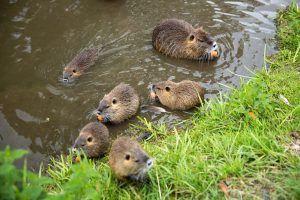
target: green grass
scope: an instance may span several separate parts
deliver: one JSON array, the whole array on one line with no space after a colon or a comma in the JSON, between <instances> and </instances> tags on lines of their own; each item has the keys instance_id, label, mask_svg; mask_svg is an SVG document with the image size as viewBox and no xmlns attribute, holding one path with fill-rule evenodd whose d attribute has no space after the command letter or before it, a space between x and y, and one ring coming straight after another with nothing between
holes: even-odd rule
<instances>
[{"instance_id":1,"label":"green grass","mask_svg":"<svg viewBox=\"0 0 300 200\"><path fill-rule=\"evenodd\" d=\"M113 176L107 162L107 156L99 161L84 160L79 164L72 165L70 158L63 158L53 160L47 171L53 182L45 187L49 199L225 199L224 193L220 190L219 184L225 181L228 185L229 198L234 199L300 199L300 153L288 148L293 139L289 134L294 131L300 131L300 58L299 54L300 42L299 32L300 14L299 8L294 3L289 9L279 12L277 17L278 35L281 50L278 54L266 59L267 66L259 72L248 82L243 81L239 89L232 90L229 95L220 95L217 99L206 102L204 106L197 110L186 128L170 129L164 124L156 125L144 119L141 119L142 125L135 125L141 132L146 130L152 133L152 138L142 143L143 147L155 160L154 167L149 171L150 180L148 184L130 184L118 182ZM289 106L283 99L288 99Z\"/></svg>"}]
</instances>

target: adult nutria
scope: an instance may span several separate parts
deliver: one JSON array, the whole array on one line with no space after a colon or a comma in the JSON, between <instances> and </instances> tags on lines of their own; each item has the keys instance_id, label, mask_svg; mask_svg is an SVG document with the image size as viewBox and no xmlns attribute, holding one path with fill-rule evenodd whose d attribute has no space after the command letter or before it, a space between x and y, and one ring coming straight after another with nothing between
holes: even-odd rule
<instances>
[{"instance_id":1,"label":"adult nutria","mask_svg":"<svg viewBox=\"0 0 300 200\"><path fill-rule=\"evenodd\" d=\"M167 81L163 81L152 85L151 91L150 95L152 99L156 99L160 101L163 105L168 107L174 110L186 110L196 106L197 105L199 105L204 98L204 90L200 84L196 82L188 80L185 80L178 83L169 80Z\"/></svg>"},{"instance_id":2,"label":"adult nutria","mask_svg":"<svg viewBox=\"0 0 300 200\"><path fill-rule=\"evenodd\" d=\"M101 100L97 109L97 119L100 121L105 123L110 122L114 124L115 124L119 123L135 115L139 107L139 98L135 90L131 86L127 84L122 83L118 85L110 92L110 93L104 96L102 100Z\"/></svg>"},{"instance_id":3,"label":"adult nutria","mask_svg":"<svg viewBox=\"0 0 300 200\"><path fill-rule=\"evenodd\" d=\"M141 181L145 180L147 171L152 167L153 161L136 141L131 140L129 137L118 137L113 143L109 155L109 164L111 168L114 175L120 180L126 180Z\"/></svg>"},{"instance_id":4,"label":"adult nutria","mask_svg":"<svg viewBox=\"0 0 300 200\"><path fill-rule=\"evenodd\" d=\"M95 63L98 59L100 55L102 48L86 48L88 49L83 49L80 53L73 58L71 62L64 67L63 74L63 81L66 82L72 82L81 75L86 70L91 66L95 64Z\"/></svg>"},{"instance_id":5,"label":"adult nutria","mask_svg":"<svg viewBox=\"0 0 300 200\"><path fill-rule=\"evenodd\" d=\"M91 122L84 126L80 132L78 137L77 138L73 147L73 148L78 149L82 149L88 158L95 158L102 157L107 151L109 147L110 142L108 129L101 123L97 122Z\"/></svg>"},{"instance_id":6,"label":"adult nutria","mask_svg":"<svg viewBox=\"0 0 300 200\"><path fill-rule=\"evenodd\" d=\"M218 56L218 47L216 42L212 39L208 33L204 31L202 27L195 29L192 25L185 21L176 19L168 19L163 21L154 28L152 38L152 44L155 49L164 54L171 57L180 58L200 60L211 60Z\"/></svg>"}]
</instances>

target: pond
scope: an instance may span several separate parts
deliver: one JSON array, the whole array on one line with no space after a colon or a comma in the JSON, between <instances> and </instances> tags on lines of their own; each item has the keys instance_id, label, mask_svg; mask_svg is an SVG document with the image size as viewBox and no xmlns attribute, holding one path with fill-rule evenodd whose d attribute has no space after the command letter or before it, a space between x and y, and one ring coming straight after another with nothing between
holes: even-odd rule
<instances>
[{"instance_id":1,"label":"pond","mask_svg":"<svg viewBox=\"0 0 300 200\"><path fill-rule=\"evenodd\" d=\"M188 79L200 82L206 89L205 99L215 98L220 92L227 92L229 87L238 87L241 77L250 77L252 73L263 66L264 51L268 55L276 52L275 29L274 20L277 9L287 5L292 1L280 0L223 1L219 0L200 1L194 0L169 0L161 1L139 0L98 0L90 1L70 0L60 1L56 0L46 1L30 0L26 1L9 0L0 2L0 39L1 43L0 52L0 149L4 149L6 145L16 148L28 149L31 153L27 157L27 161L31 169L37 169L41 161L48 161L50 156L58 155L72 145L80 130L85 124L92 120L89 115L97 106L100 99L119 83L124 82L133 86L138 91L143 106L149 103L147 86L154 82L168 79L176 81ZM201 26L217 41L221 51L220 58L215 61L207 62L202 62L183 60L166 57L154 50L151 44L152 31L156 24L167 18L174 18L183 19L194 25ZM73 84L67 85L62 82L62 68L83 48L105 44L125 34L125 37L109 46L108 50L112 52L101 57L98 62ZM139 115L153 121L162 119L167 122L174 120L186 119L191 114L179 112L159 115L139 112ZM136 117L120 125L108 126L113 137L122 133L130 134L128 130L129 125L139 122Z\"/></svg>"}]
</instances>

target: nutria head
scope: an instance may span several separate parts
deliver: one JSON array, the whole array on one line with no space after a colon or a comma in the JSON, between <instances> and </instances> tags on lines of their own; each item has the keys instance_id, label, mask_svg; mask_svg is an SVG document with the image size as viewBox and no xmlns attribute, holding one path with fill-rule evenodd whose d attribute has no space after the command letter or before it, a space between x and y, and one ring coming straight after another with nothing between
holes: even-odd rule
<instances>
[{"instance_id":1,"label":"nutria head","mask_svg":"<svg viewBox=\"0 0 300 200\"><path fill-rule=\"evenodd\" d=\"M78 136L73 147L75 149L82 149L88 158L93 158L102 157L107 151L108 150L110 141L109 136L109 132L107 128L101 123L97 122L92 122L83 127Z\"/></svg>"},{"instance_id":2,"label":"nutria head","mask_svg":"<svg viewBox=\"0 0 300 200\"><path fill-rule=\"evenodd\" d=\"M120 123L121 122L127 119L136 114L137 111L139 107L139 98L136 92L131 86L127 84L122 83L117 86L108 94L104 96L102 100L101 100L97 109L98 120L105 123L110 122L114 124Z\"/></svg>"},{"instance_id":3,"label":"nutria head","mask_svg":"<svg viewBox=\"0 0 300 200\"><path fill-rule=\"evenodd\" d=\"M152 43L155 49L164 54L172 57L189 59L204 60L211 60L218 57L218 48L217 44L206 31L204 31L202 27L196 29L190 24L182 20L174 19L168 19L163 21L158 25L154 29L152 37Z\"/></svg>"},{"instance_id":4,"label":"nutria head","mask_svg":"<svg viewBox=\"0 0 300 200\"><path fill-rule=\"evenodd\" d=\"M78 69L76 65L70 65L70 64L65 67L64 66L63 75L63 80L64 82L68 82L70 83L72 82L82 74L82 71Z\"/></svg>"},{"instance_id":5,"label":"nutria head","mask_svg":"<svg viewBox=\"0 0 300 200\"><path fill-rule=\"evenodd\" d=\"M168 80L169 81L164 81L153 84L152 86L150 95L152 99L155 99L160 101L163 105L168 107L174 110L186 110L196 106L197 105L199 105L204 98L204 90L199 83L193 81L187 80L182 81L178 83Z\"/></svg>"},{"instance_id":6,"label":"nutria head","mask_svg":"<svg viewBox=\"0 0 300 200\"><path fill-rule=\"evenodd\" d=\"M99 54L100 49L98 48L85 48L87 49L83 49L80 53L75 56L71 62L64 67L63 74L63 81L66 82L72 82L78 78L79 76L83 74L83 72L95 63L99 57L100 53Z\"/></svg>"},{"instance_id":7,"label":"nutria head","mask_svg":"<svg viewBox=\"0 0 300 200\"><path fill-rule=\"evenodd\" d=\"M111 168L114 175L120 180L126 180L141 181L146 178L146 174L153 164L153 160L145 153L141 146L137 142L132 140L128 137L118 137L113 143L109 155L109 164Z\"/></svg>"},{"instance_id":8,"label":"nutria head","mask_svg":"<svg viewBox=\"0 0 300 200\"><path fill-rule=\"evenodd\" d=\"M211 60L214 59L211 52L217 50L217 44L211 37L208 33L204 31L202 27L200 28L194 29L188 36L185 41L184 43L184 47L182 51L183 54L188 56L191 59Z\"/></svg>"}]
</instances>

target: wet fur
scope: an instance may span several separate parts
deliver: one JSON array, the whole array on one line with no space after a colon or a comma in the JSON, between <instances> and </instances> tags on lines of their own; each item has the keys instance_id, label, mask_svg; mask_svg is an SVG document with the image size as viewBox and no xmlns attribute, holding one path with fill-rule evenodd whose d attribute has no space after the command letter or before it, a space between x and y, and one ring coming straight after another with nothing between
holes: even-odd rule
<instances>
[{"instance_id":1,"label":"wet fur","mask_svg":"<svg viewBox=\"0 0 300 200\"><path fill-rule=\"evenodd\" d=\"M109 155L109 164L114 175L120 180L126 180L141 181L145 180L147 172L151 166L146 165L150 158L151 159L138 143L138 142L132 140L128 137L118 137L113 143ZM129 155L129 159L125 159L127 155Z\"/></svg>"},{"instance_id":2,"label":"wet fur","mask_svg":"<svg viewBox=\"0 0 300 200\"><path fill-rule=\"evenodd\" d=\"M174 19L168 19L163 21L158 25L154 28L152 38L152 44L154 48L165 55L177 58L194 59L198 60L209 56L207 56L210 52L211 47L213 43L213 41L209 35L209 34L205 32L202 28L195 29L192 25L182 20ZM191 35L193 35L195 39L193 41L189 40ZM202 40L204 42L199 42L198 40Z\"/></svg>"},{"instance_id":3,"label":"wet fur","mask_svg":"<svg viewBox=\"0 0 300 200\"><path fill-rule=\"evenodd\" d=\"M169 81L164 81L154 84L154 86L153 90L155 94L158 99L163 105L168 107L174 110L187 110L196 106L199 105L204 98L204 90L200 84L196 82L188 80L185 80L178 83L173 82L168 80Z\"/></svg>"},{"instance_id":4,"label":"wet fur","mask_svg":"<svg viewBox=\"0 0 300 200\"><path fill-rule=\"evenodd\" d=\"M73 147L79 149L79 148L83 149L83 150L87 157L92 158L96 158L104 156L108 149L110 144L109 133L108 129L101 123L97 122L92 122L83 127L78 136ZM92 140L90 143L88 140L89 136L90 138L91 136Z\"/></svg>"},{"instance_id":5,"label":"wet fur","mask_svg":"<svg viewBox=\"0 0 300 200\"><path fill-rule=\"evenodd\" d=\"M110 122L114 124L120 123L136 114L138 110L140 102L139 103L139 98L136 91L131 86L127 84L122 83L117 86L108 94L104 96L102 100L101 100L97 109L100 115L104 118L104 122ZM115 100L117 101L114 105L113 101Z\"/></svg>"}]
</instances>

